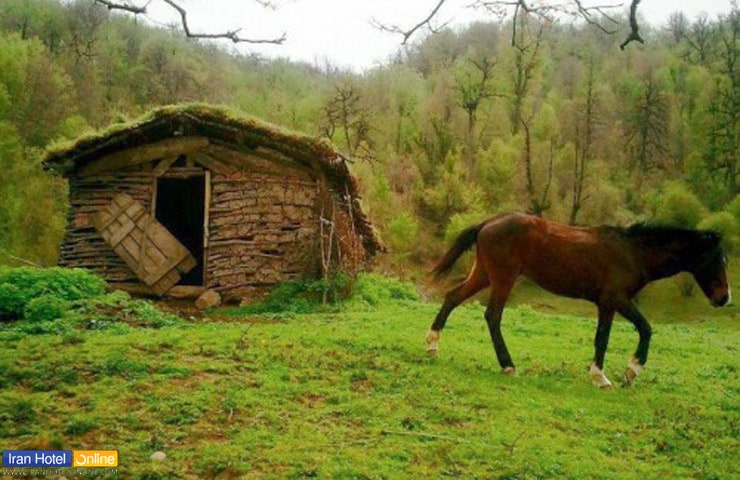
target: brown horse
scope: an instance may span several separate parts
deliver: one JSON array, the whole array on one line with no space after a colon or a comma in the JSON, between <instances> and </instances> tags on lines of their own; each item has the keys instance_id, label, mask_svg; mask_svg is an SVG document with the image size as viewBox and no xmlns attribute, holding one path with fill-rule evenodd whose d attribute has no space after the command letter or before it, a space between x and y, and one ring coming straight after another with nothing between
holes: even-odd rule
<instances>
[{"instance_id":1,"label":"brown horse","mask_svg":"<svg viewBox=\"0 0 740 480\"><path fill-rule=\"evenodd\" d=\"M726 274L727 261L722 249L719 235L714 232L637 224L627 228L603 226L590 228L570 227L537 217L518 214L510 214L495 217L464 230L432 271L439 277L447 273L460 256L473 245L477 246L476 261L466 281L446 294L445 300L427 336L427 353L437 354L441 332L451 311L465 300L490 285L490 296L485 316L499 364L506 374L514 374L514 366L501 332L502 313L509 294L517 278L523 275L549 291L564 296L589 300L598 306L598 326L595 338L595 354L590 370L590 376L594 384L604 388L612 385L603 372L604 359L614 315L618 312L635 326L639 334L639 343L624 375L624 384L629 386L646 363L652 328L633 303L634 296L650 282L685 271L691 273L712 305L719 307L728 303L731 297Z\"/></svg>"}]
</instances>

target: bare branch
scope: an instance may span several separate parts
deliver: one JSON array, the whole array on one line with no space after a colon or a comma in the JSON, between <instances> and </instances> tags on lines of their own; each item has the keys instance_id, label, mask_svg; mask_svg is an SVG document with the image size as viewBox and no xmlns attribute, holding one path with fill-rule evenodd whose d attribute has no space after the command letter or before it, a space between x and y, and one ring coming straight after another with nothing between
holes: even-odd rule
<instances>
[{"instance_id":1,"label":"bare branch","mask_svg":"<svg viewBox=\"0 0 740 480\"><path fill-rule=\"evenodd\" d=\"M497 16L502 17L508 15L513 8L513 17L512 24L514 30L512 34L512 45L516 40L517 21L520 15L532 15L543 21L552 22L560 15L568 16L574 18L580 18L588 24L607 34L613 34L617 32L616 27L620 22L608 12L621 7L622 3L606 3L588 6L584 4L584 0L557 0L529 3L525 0L477 0L471 5L475 8L482 8Z\"/></svg>"},{"instance_id":2,"label":"bare branch","mask_svg":"<svg viewBox=\"0 0 740 480\"><path fill-rule=\"evenodd\" d=\"M193 33L190 29L187 18L187 11L177 2L173 0L161 0L179 13L183 30L187 37L192 38L217 39L228 39L235 43L266 44L283 44L287 38L285 32L279 38L263 39L246 38L239 35L240 29L229 31L222 33ZM138 15L147 13L147 6L137 6L127 1L121 2L106 0L92 0L95 2L105 6L110 10L121 10ZM276 4L268 0L254 0L263 7L274 9Z\"/></svg>"},{"instance_id":3,"label":"bare branch","mask_svg":"<svg viewBox=\"0 0 740 480\"><path fill-rule=\"evenodd\" d=\"M173 0L162 0L166 3L176 10L177 10L180 15L183 29L186 35L191 38L207 38L209 39L224 38L228 39L235 43L269 44L282 44L286 39L286 35L284 32L281 37L272 39L254 39L244 38L239 36L240 29L217 34L205 33L192 33L189 28L187 21L187 14L186 10Z\"/></svg>"},{"instance_id":4,"label":"bare branch","mask_svg":"<svg viewBox=\"0 0 740 480\"><path fill-rule=\"evenodd\" d=\"M371 24L376 28L382 31L403 35L402 45L407 44L408 40L420 29L426 26L434 33L447 25L447 21L440 27L432 27L431 22L438 13L441 7L445 4L447 0L440 0L426 18L425 18L410 29L405 30L396 25L388 25L381 23L375 19L371 19Z\"/></svg>"},{"instance_id":5,"label":"bare branch","mask_svg":"<svg viewBox=\"0 0 740 480\"><path fill-rule=\"evenodd\" d=\"M105 6L110 10L120 10L135 14L147 14L146 6L142 7L137 6L126 3L113 2L108 0L94 0L94 2Z\"/></svg>"},{"instance_id":6,"label":"bare branch","mask_svg":"<svg viewBox=\"0 0 740 480\"><path fill-rule=\"evenodd\" d=\"M615 25L619 23L612 17L603 12L605 9L614 8L622 5L610 5L587 7L583 6L580 0L574 0L579 14L588 24L597 28L607 34L613 34L617 32L617 30L606 28L599 20L594 18L591 11L594 11L600 15L600 17L605 19Z\"/></svg>"},{"instance_id":7,"label":"bare branch","mask_svg":"<svg viewBox=\"0 0 740 480\"><path fill-rule=\"evenodd\" d=\"M631 30L630 33L624 42L620 45L620 49L624 50L627 45L633 41L636 41L640 43L644 43L644 41L641 37L639 33L639 27L636 16L637 12L637 8L641 0L632 0L630 7L630 11L629 20Z\"/></svg>"}]
</instances>

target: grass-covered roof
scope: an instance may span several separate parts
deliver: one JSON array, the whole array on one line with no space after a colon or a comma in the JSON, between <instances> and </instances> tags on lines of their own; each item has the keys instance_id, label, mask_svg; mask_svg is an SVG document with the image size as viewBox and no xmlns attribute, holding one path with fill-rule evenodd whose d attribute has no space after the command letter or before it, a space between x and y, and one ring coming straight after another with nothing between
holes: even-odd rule
<instances>
[{"instance_id":1,"label":"grass-covered roof","mask_svg":"<svg viewBox=\"0 0 740 480\"><path fill-rule=\"evenodd\" d=\"M328 140L316 138L283 128L230 108L203 104L182 104L155 108L142 116L130 122L114 124L104 129L84 135L74 140L55 144L47 148L44 164L47 169L68 176L101 157L115 152L182 135L200 135L218 143L242 151L253 151L260 147L276 151L292 159L299 165L324 173L332 189L341 194L349 193L353 200L353 216L358 231L363 237L368 252L374 253L382 248L369 221L360 208L357 182L350 172L344 158Z\"/></svg>"}]
</instances>

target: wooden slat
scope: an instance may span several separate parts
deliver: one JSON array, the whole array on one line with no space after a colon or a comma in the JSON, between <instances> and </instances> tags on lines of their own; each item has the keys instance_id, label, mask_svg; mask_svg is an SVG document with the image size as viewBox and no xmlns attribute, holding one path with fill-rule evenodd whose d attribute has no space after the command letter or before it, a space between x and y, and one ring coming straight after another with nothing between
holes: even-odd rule
<instances>
[{"instance_id":1,"label":"wooden slat","mask_svg":"<svg viewBox=\"0 0 740 480\"><path fill-rule=\"evenodd\" d=\"M204 137L176 137L137 147L118 151L102 157L96 160L80 169L79 175L85 177L112 171L163 158L176 157L206 147L210 141Z\"/></svg>"},{"instance_id":2,"label":"wooden slat","mask_svg":"<svg viewBox=\"0 0 740 480\"><path fill-rule=\"evenodd\" d=\"M113 234L107 239L106 239L109 244L114 248L126 237L136 228L136 223L126 217L123 218L119 217L119 221L121 222L121 226L115 229Z\"/></svg>"},{"instance_id":3,"label":"wooden slat","mask_svg":"<svg viewBox=\"0 0 740 480\"><path fill-rule=\"evenodd\" d=\"M160 296L163 295L179 281L181 277L175 268L164 274L157 282L150 285L155 293Z\"/></svg>"}]
</instances>

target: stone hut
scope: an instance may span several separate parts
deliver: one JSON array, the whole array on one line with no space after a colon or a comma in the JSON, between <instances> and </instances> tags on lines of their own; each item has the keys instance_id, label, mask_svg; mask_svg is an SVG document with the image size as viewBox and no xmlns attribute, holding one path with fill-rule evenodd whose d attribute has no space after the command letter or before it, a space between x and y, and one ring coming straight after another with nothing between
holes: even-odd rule
<instances>
[{"instance_id":1,"label":"stone hut","mask_svg":"<svg viewBox=\"0 0 740 480\"><path fill-rule=\"evenodd\" d=\"M251 297L282 281L321 277L337 270L354 272L382 247L359 204L357 184L344 159L330 143L286 130L224 108L202 105L182 105L159 108L130 123L113 125L106 130L48 149L45 167L68 178L70 209L59 261L60 266L86 268L97 272L115 288L158 295L187 290L214 289L229 298Z\"/></svg>"}]
</instances>

